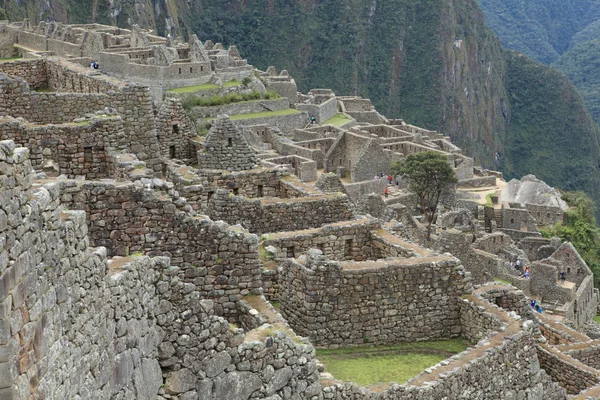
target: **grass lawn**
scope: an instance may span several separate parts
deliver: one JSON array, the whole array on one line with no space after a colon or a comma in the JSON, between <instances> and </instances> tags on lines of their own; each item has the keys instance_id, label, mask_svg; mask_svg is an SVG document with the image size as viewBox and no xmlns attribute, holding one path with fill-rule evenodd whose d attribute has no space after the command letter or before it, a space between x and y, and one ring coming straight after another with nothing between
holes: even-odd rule
<instances>
[{"instance_id":1,"label":"grass lawn","mask_svg":"<svg viewBox=\"0 0 600 400\"><path fill-rule=\"evenodd\" d=\"M513 284L509 281L496 277L495 276L494 281L505 284L511 285Z\"/></svg>"},{"instance_id":2,"label":"grass lawn","mask_svg":"<svg viewBox=\"0 0 600 400\"><path fill-rule=\"evenodd\" d=\"M0 58L0 62L5 62L17 60L21 59L23 57L18 56L16 57L4 58Z\"/></svg>"},{"instance_id":3,"label":"grass lawn","mask_svg":"<svg viewBox=\"0 0 600 400\"><path fill-rule=\"evenodd\" d=\"M383 346L317 350L317 359L325 365L325 370L330 373L337 379L344 381L351 381L362 386L372 385L378 383L404 383L428 368L453 355L463 351L470 346L469 342L463 338L449 340L426 342L405 343L392 346Z\"/></svg>"},{"instance_id":4,"label":"grass lawn","mask_svg":"<svg viewBox=\"0 0 600 400\"><path fill-rule=\"evenodd\" d=\"M596 316L592 319L598 324L600 324L600 316Z\"/></svg>"},{"instance_id":5,"label":"grass lawn","mask_svg":"<svg viewBox=\"0 0 600 400\"><path fill-rule=\"evenodd\" d=\"M341 113L338 113L328 120L323 123L323 125L327 125L340 126L351 121L351 119Z\"/></svg>"},{"instance_id":6,"label":"grass lawn","mask_svg":"<svg viewBox=\"0 0 600 400\"><path fill-rule=\"evenodd\" d=\"M202 91L212 90L219 89L218 85L210 83L205 83L205 84L183 87L179 88L169 89L168 92L173 93L192 93ZM233 81L224 82L222 87L232 87L240 85L242 81L232 80Z\"/></svg>"},{"instance_id":7,"label":"grass lawn","mask_svg":"<svg viewBox=\"0 0 600 400\"><path fill-rule=\"evenodd\" d=\"M223 85L225 87L233 87L241 85L242 82L237 80L230 80L232 81L224 82Z\"/></svg>"},{"instance_id":8,"label":"grass lawn","mask_svg":"<svg viewBox=\"0 0 600 400\"><path fill-rule=\"evenodd\" d=\"M253 119L258 118L278 116L290 115L299 113L300 111L293 109L283 109L285 110L272 111L244 114L239 114L230 116L230 120ZM216 118L209 118L205 121L210 121Z\"/></svg>"}]
</instances>

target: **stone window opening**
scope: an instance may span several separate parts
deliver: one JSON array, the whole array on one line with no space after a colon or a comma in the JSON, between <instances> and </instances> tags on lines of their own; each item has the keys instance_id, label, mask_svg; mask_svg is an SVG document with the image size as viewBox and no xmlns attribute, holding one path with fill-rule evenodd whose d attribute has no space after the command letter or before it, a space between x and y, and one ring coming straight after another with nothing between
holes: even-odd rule
<instances>
[{"instance_id":1,"label":"stone window opening","mask_svg":"<svg viewBox=\"0 0 600 400\"><path fill-rule=\"evenodd\" d=\"M567 268L567 273L570 274L571 272L571 268L569 268L571 267Z\"/></svg>"},{"instance_id":2,"label":"stone window opening","mask_svg":"<svg viewBox=\"0 0 600 400\"><path fill-rule=\"evenodd\" d=\"M231 147L233 146L232 142L232 138L228 138L228 140L227 147Z\"/></svg>"},{"instance_id":3,"label":"stone window opening","mask_svg":"<svg viewBox=\"0 0 600 400\"><path fill-rule=\"evenodd\" d=\"M169 157L170 159L174 159L176 154L176 146L174 145L170 145L169 148Z\"/></svg>"},{"instance_id":4,"label":"stone window opening","mask_svg":"<svg viewBox=\"0 0 600 400\"><path fill-rule=\"evenodd\" d=\"M286 247L283 249L285 252L286 258L294 258L295 254L295 250L294 246L288 246L290 247Z\"/></svg>"},{"instance_id":5,"label":"stone window opening","mask_svg":"<svg viewBox=\"0 0 600 400\"><path fill-rule=\"evenodd\" d=\"M213 191L209 191L207 194L207 204L208 204L214 193Z\"/></svg>"},{"instance_id":6,"label":"stone window opening","mask_svg":"<svg viewBox=\"0 0 600 400\"><path fill-rule=\"evenodd\" d=\"M193 67L190 67L190 74L194 73L193 72Z\"/></svg>"},{"instance_id":7,"label":"stone window opening","mask_svg":"<svg viewBox=\"0 0 600 400\"><path fill-rule=\"evenodd\" d=\"M233 194L237 196L238 194L239 196L239 188L233 188Z\"/></svg>"},{"instance_id":8,"label":"stone window opening","mask_svg":"<svg viewBox=\"0 0 600 400\"><path fill-rule=\"evenodd\" d=\"M179 68L178 70L179 74L182 74L182 68Z\"/></svg>"},{"instance_id":9,"label":"stone window opening","mask_svg":"<svg viewBox=\"0 0 600 400\"><path fill-rule=\"evenodd\" d=\"M511 221L511 224L514 224L514 219L509 220Z\"/></svg>"},{"instance_id":10,"label":"stone window opening","mask_svg":"<svg viewBox=\"0 0 600 400\"><path fill-rule=\"evenodd\" d=\"M179 134L180 130L179 129L179 125L176 123L172 125L172 133L175 134Z\"/></svg>"},{"instance_id":11,"label":"stone window opening","mask_svg":"<svg viewBox=\"0 0 600 400\"><path fill-rule=\"evenodd\" d=\"M578 267L577 274L581 274L581 269L579 268Z\"/></svg>"},{"instance_id":12,"label":"stone window opening","mask_svg":"<svg viewBox=\"0 0 600 400\"><path fill-rule=\"evenodd\" d=\"M201 64L200 69L200 71L203 72L204 70L204 68Z\"/></svg>"},{"instance_id":13,"label":"stone window opening","mask_svg":"<svg viewBox=\"0 0 600 400\"><path fill-rule=\"evenodd\" d=\"M258 185L257 190L257 197L263 197L263 185Z\"/></svg>"}]
</instances>

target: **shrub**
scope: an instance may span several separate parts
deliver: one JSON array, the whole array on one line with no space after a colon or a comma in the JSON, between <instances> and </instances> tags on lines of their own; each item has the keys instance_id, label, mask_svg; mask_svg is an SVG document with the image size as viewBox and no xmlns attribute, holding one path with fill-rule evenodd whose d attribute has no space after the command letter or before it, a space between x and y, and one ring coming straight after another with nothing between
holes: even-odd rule
<instances>
[{"instance_id":1,"label":"shrub","mask_svg":"<svg viewBox=\"0 0 600 400\"><path fill-rule=\"evenodd\" d=\"M269 90L263 95L264 99L270 99L268 100L277 99L281 97L277 92L276 92Z\"/></svg>"}]
</instances>

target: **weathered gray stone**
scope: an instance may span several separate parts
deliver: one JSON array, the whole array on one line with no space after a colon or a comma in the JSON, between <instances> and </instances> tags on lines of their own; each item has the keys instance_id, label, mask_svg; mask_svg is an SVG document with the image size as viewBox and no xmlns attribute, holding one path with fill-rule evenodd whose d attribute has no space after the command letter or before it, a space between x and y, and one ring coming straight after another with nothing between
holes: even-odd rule
<instances>
[{"instance_id":1,"label":"weathered gray stone","mask_svg":"<svg viewBox=\"0 0 600 400\"><path fill-rule=\"evenodd\" d=\"M184 393L196 387L196 382L197 378L193 372L186 368L176 371L172 371L168 373L166 378L165 385L165 391L170 394L175 394Z\"/></svg>"},{"instance_id":2,"label":"weathered gray stone","mask_svg":"<svg viewBox=\"0 0 600 400\"><path fill-rule=\"evenodd\" d=\"M220 399L228 399L247 400L253 392L259 389L262 385L261 379L254 373L244 371L242 372L234 372L226 374L224 377L215 380L215 398Z\"/></svg>"}]
</instances>

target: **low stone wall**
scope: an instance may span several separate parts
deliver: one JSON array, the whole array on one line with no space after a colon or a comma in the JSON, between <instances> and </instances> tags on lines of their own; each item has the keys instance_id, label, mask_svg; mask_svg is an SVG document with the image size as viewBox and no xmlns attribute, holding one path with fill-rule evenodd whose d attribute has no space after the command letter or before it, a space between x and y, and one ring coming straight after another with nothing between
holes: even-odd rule
<instances>
[{"instance_id":1,"label":"low stone wall","mask_svg":"<svg viewBox=\"0 0 600 400\"><path fill-rule=\"evenodd\" d=\"M303 112L299 113L279 116L274 116L245 119L237 119L232 122L238 126L246 126L266 124L272 127L276 127L285 133L291 133L296 129L304 127L308 122L308 115Z\"/></svg>"},{"instance_id":2,"label":"low stone wall","mask_svg":"<svg viewBox=\"0 0 600 400\"><path fill-rule=\"evenodd\" d=\"M194 120L205 118L213 118L223 114L231 115L255 113L270 111L276 111L286 109L289 107L289 100L286 98L279 98L281 99L269 100L259 100L236 103L228 104L219 106L205 107L193 107L189 114L190 118Z\"/></svg>"},{"instance_id":3,"label":"low stone wall","mask_svg":"<svg viewBox=\"0 0 600 400\"><path fill-rule=\"evenodd\" d=\"M264 168L252 170L235 172L218 170L198 170L188 166L167 162L166 175L167 180L174 183L176 189L185 197L187 202L196 211L207 211L209 199L215 194L217 189L226 189L248 198L276 197L281 198L294 198L303 196L308 193L295 185L295 183L302 184L285 172L275 168ZM290 181L285 182L283 178Z\"/></svg>"},{"instance_id":4,"label":"low stone wall","mask_svg":"<svg viewBox=\"0 0 600 400\"><path fill-rule=\"evenodd\" d=\"M345 184L344 183L344 188L346 192L350 198L353 202L357 202L361 197L368 194L373 193L380 195L384 193L387 186L387 179L372 179L367 181Z\"/></svg>"},{"instance_id":5,"label":"low stone wall","mask_svg":"<svg viewBox=\"0 0 600 400\"><path fill-rule=\"evenodd\" d=\"M292 231L317 227L329 223L352 219L353 215L346 195L326 195L292 199L276 199L252 200L233 195L226 190L218 189L209 201L208 215L214 220L222 220L232 224L239 224L253 233L262 234L271 232Z\"/></svg>"},{"instance_id":6,"label":"low stone wall","mask_svg":"<svg viewBox=\"0 0 600 400\"><path fill-rule=\"evenodd\" d=\"M397 261L357 263L339 263L311 258L310 252L304 265L287 259L280 270L281 312L296 333L309 337L316 346L343 346L363 344L387 344L407 341L444 339L457 336L461 333L460 310L460 297L470 289L470 280L465 275L463 267L454 259L439 261L424 259L411 259L404 262Z\"/></svg>"},{"instance_id":7,"label":"low stone wall","mask_svg":"<svg viewBox=\"0 0 600 400\"><path fill-rule=\"evenodd\" d=\"M566 389L568 393L572 395L594 386L600 384L600 376L597 370L589 367L566 354L560 352L548 346L537 344L537 354L540 361L540 366L557 382Z\"/></svg>"},{"instance_id":8,"label":"low stone wall","mask_svg":"<svg viewBox=\"0 0 600 400\"><path fill-rule=\"evenodd\" d=\"M463 336L472 342L476 342L499 330L502 325L502 323L497 317L490 313L485 311L483 307L477 305L472 302L464 301L460 303L460 314L461 332Z\"/></svg>"},{"instance_id":9,"label":"low stone wall","mask_svg":"<svg viewBox=\"0 0 600 400\"><path fill-rule=\"evenodd\" d=\"M600 369L600 342L596 340L597 341L588 342L584 344L578 344L570 346L564 346L558 347L560 351L566 354L588 366L595 369Z\"/></svg>"},{"instance_id":10,"label":"low stone wall","mask_svg":"<svg viewBox=\"0 0 600 400\"><path fill-rule=\"evenodd\" d=\"M496 185L496 176L487 176L485 177L478 177L467 179L459 179L457 186L460 188L470 188L487 187ZM472 167L471 170L472 172Z\"/></svg>"},{"instance_id":11,"label":"low stone wall","mask_svg":"<svg viewBox=\"0 0 600 400\"><path fill-rule=\"evenodd\" d=\"M456 355L431 368L402 385L395 384L386 389L373 390L369 388L363 388L351 383L338 383L323 389L323 399L344 400L380 400L384 399L405 400L434 400L472 398L500 400L523 397L532 399L565 400L566 396L564 389L554 382L550 378L539 366L534 338L531 330L532 324L520 327L518 322L503 320L501 325L507 330L490 336L484 341L462 353ZM462 306L473 311L473 316L481 315L488 320L495 309L488 302ZM509 328L511 333L506 333Z\"/></svg>"}]
</instances>

